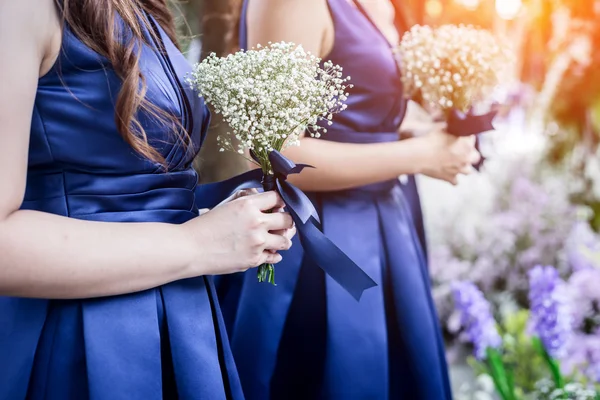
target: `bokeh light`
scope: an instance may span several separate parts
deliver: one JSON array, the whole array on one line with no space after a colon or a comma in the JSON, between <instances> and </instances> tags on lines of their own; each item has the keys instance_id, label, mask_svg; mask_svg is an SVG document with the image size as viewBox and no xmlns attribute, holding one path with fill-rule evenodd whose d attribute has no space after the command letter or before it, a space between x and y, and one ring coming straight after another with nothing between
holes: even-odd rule
<instances>
[{"instance_id":1,"label":"bokeh light","mask_svg":"<svg viewBox=\"0 0 600 400\"><path fill-rule=\"evenodd\" d=\"M443 10L443 6L441 1L439 0L427 0L426 4L425 5L425 10L428 16L434 18L436 18L440 16Z\"/></svg>"},{"instance_id":2,"label":"bokeh light","mask_svg":"<svg viewBox=\"0 0 600 400\"><path fill-rule=\"evenodd\" d=\"M499 17L506 20L511 20L515 18L521 10L522 4L522 0L496 0L495 5L496 11Z\"/></svg>"},{"instance_id":3,"label":"bokeh light","mask_svg":"<svg viewBox=\"0 0 600 400\"><path fill-rule=\"evenodd\" d=\"M481 0L455 0L457 3L470 10L476 10L479 6L481 2Z\"/></svg>"}]
</instances>

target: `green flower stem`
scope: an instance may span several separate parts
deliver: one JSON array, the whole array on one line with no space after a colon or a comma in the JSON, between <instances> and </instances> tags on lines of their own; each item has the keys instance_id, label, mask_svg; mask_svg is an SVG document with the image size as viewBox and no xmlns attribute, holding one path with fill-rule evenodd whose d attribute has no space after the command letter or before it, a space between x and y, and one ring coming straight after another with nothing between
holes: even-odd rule
<instances>
[{"instance_id":1,"label":"green flower stem","mask_svg":"<svg viewBox=\"0 0 600 400\"><path fill-rule=\"evenodd\" d=\"M556 386L556 388L560 389L564 388L564 380L562 374L560 370L560 366L559 362L548 354L541 341L538 337L532 338L534 348L535 348L545 361L551 373Z\"/></svg>"},{"instance_id":2,"label":"green flower stem","mask_svg":"<svg viewBox=\"0 0 600 400\"><path fill-rule=\"evenodd\" d=\"M497 390L503 400L517 400L512 382L512 377L508 374L499 351L489 347L486 352L487 354L487 361L490 375L493 380Z\"/></svg>"},{"instance_id":3,"label":"green flower stem","mask_svg":"<svg viewBox=\"0 0 600 400\"><path fill-rule=\"evenodd\" d=\"M275 281L275 272L274 265L272 264L262 264L262 265L258 267L258 271L257 274L258 280L260 283L264 282L268 282L275 286L276 286Z\"/></svg>"},{"instance_id":4,"label":"green flower stem","mask_svg":"<svg viewBox=\"0 0 600 400\"><path fill-rule=\"evenodd\" d=\"M264 263L258 267L257 276L259 283L268 282L275 286L275 268L273 264L268 264ZM267 177L272 177L271 166L267 156L264 158L261 156L258 157L261 162L262 170L263 168L263 188L265 191L274 190L272 184L271 185L267 183ZM268 210L270 211L265 211L265 213L271 213L275 210Z\"/></svg>"}]
</instances>

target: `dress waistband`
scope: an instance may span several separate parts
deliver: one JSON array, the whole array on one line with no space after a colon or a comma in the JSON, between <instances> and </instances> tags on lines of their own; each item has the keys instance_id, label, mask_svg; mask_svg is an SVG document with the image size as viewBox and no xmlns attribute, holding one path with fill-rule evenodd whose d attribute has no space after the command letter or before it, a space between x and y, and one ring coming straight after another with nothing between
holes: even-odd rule
<instances>
[{"instance_id":1,"label":"dress waistband","mask_svg":"<svg viewBox=\"0 0 600 400\"><path fill-rule=\"evenodd\" d=\"M27 178L27 186L22 208L47 212L81 219L123 222L182 222L196 215L194 188L197 182L197 175L193 169L177 171L160 174L104 175L91 173L66 171L62 172L37 174L31 172Z\"/></svg>"}]
</instances>

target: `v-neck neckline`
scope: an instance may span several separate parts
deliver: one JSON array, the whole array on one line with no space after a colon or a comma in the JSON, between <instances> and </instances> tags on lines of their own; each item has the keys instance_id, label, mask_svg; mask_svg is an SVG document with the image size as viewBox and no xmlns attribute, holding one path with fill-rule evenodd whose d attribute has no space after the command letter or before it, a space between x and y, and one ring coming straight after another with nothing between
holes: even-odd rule
<instances>
[{"instance_id":1,"label":"v-neck neckline","mask_svg":"<svg viewBox=\"0 0 600 400\"><path fill-rule=\"evenodd\" d=\"M354 4L357 9L383 39L388 46L391 52L395 46L394 46L383 32L381 28L376 24L374 20L370 14L359 0L349 0ZM396 23L397 15L395 15L394 23L394 27L396 30L400 39L400 32ZM397 12L393 4L395 13Z\"/></svg>"},{"instance_id":2,"label":"v-neck neckline","mask_svg":"<svg viewBox=\"0 0 600 400\"><path fill-rule=\"evenodd\" d=\"M383 40L387 47L390 56L395 66L398 77L402 77L402 72L400 64L400 60L398 60L394 47L383 33L379 27L374 21L370 15L361 3L357 0L345 0L354 4L357 10L365 19L372 27L375 31ZM395 21L394 25L400 36L400 30L397 23ZM395 4L393 4L396 13L395 19L396 21L398 17L397 12Z\"/></svg>"}]
</instances>

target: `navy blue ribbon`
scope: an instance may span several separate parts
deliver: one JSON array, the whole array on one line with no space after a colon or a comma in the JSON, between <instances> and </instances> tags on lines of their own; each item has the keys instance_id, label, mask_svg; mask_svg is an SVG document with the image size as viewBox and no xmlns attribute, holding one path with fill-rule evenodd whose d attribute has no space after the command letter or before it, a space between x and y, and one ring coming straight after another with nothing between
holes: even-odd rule
<instances>
[{"instance_id":1,"label":"navy blue ribbon","mask_svg":"<svg viewBox=\"0 0 600 400\"><path fill-rule=\"evenodd\" d=\"M461 113L456 110L452 110L447 117L447 132L455 136L462 137L476 135L476 141L475 146L478 151L480 150L480 141L479 134L489 131L494 129L492 122L497 113L496 109L485 114L479 115L475 115L471 113ZM479 171L485 160L482 154L480 161L472 166Z\"/></svg>"},{"instance_id":2,"label":"navy blue ribbon","mask_svg":"<svg viewBox=\"0 0 600 400\"><path fill-rule=\"evenodd\" d=\"M250 171L225 181L203 185L197 187L197 202L201 208L212 208L234 192L242 189L262 187L266 190L276 190L285 202L287 210L292 217L296 225L298 235L307 256L358 301L365 290L378 285L362 269L321 232L319 216L312 203L302 191L287 181L288 175L300 173L303 169L312 167L304 164L297 164L283 156L280 152L274 150L269 154L273 175L264 175L262 170L258 169Z\"/></svg>"}]
</instances>

